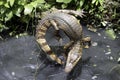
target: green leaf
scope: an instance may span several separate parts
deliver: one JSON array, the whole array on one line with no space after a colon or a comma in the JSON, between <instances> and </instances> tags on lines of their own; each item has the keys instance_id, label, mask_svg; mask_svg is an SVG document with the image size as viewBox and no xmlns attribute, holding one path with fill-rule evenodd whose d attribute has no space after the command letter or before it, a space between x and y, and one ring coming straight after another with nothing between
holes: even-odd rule
<instances>
[{"instance_id":1,"label":"green leaf","mask_svg":"<svg viewBox=\"0 0 120 80\"><path fill-rule=\"evenodd\" d=\"M21 16L20 12L21 13L23 9L23 6L20 6L16 7L13 11L16 16L20 17Z\"/></svg>"},{"instance_id":2,"label":"green leaf","mask_svg":"<svg viewBox=\"0 0 120 80\"><path fill-rule=\"evenodd\" d=\"M98 7L99 10L102 11L104 10L103 6Z\"/></svg>"},{"instance_id":3,"label":"green leaf","mask_svg":"<svg viewBox=\"0 0 120 80\"><path fill-rule=\"evenodd\" d=\"M73 0L56 0L56 2L65 3L69 3Z\"/></svg>"},{"instance_id":4,"label":"green leaf","mask_svg":"<svg viewBox=\"0 0 120 80\"><path fill-rule=\"evenodd\" d=\"M107 36L111 38L113 41L116 37L115 33L113 29L109 29L105 31Z\"/></svg>"},{"instance_id":5,"label":"green leaf","mask_svg":"<svg viewBox=\"0 0 120 80\"><path fill-rule=\"evenodd\" d=\"M81 0L80 3L80 8L83 6L84 2L84 0Z\"/></svg>"},{"instance_id":6,"label":"green leaf","mask_svg":"<svg viewBox=\"0 0 120 80\"><path fill-rule=\"evenodd\" d=\"M13 5L15 1L16 0L9 0L10 6L14 6Z\"/></svg>"},{"instance_id":7,"label":"green leaf","mask_svg":"<svg viewBox=\"0 0 120 80\"><path fill-rule=\"evenodd\" d=\"M85 9L88 10L90 6L88 4L87 6L86 4Z\"/></svg>"},{"instance_id":8,"label":"green leaf","mask_svg":"<svg viewBox=\"0 0 120 80\"><path fill-rule=\"evenodd\" d=\"M11 8L10 7L8 3L6 3L3 5L7 8Z\"/></svg>"},{"instance_id":9,"label":"green leaf","mask_svg":"<svg viewBox=\"0 0 120 80\"><path fill-rule=\"evenodd\" d=\"M105 27L106 26L108 22L107 21L104 21L100 23Z\"/></svg>"},{"instance_id":10,"label":"green leaf","mask_svg":"<svg viewBox=\"0 0 120 80\"><path fill-rule=\"evenodd\" d=\"M92 4L93 4L98 0L92 0Z\"/></svg>"},{"instance_id":11,"label":"green leaf","mask_svg":"<svg viewBox=\"0 0 120 80\"><path fill-rule=\"evenodd\" d=\"M0 0L0 5L3 5L4 3L4 1L2 0L3 1Z\"/></svg>"},{"instance_id":12,"label":"green leaf","mask_svg":"<svg viewBox=\"0 0 120 80\"><path fill-rule=\"evenodd\" d=\"M10 20L13 16L13 12L11 11L10 11L6 13L5 20L6 21Z\"/></svg>"},{"instance_id":13,"label":"green leaf","mask_svg":"<svg viewBox=\"0 0 120 80\"><path fill-rule=\"evenodd\" d=\"M6 29L8 29L8 27L7 27L1 23L0 24L0 32L1 32Z\"/></svg>"},{"instance_id":14,"label":"green leaf","mask_svg":"<svg viewBox=\"0 0 120 80\"><path fill-rule=\"evenodd\" d=\"M29 20L30 22L31 17L24 15L21 17L21 21L27 23L28 25Z\"/></svg>"},{"instance_id":15,"label":"green leaf","mask_svg":"<svg viewBox=\"0 0 120 80\"><path fill-rule=\"evenodd\" d=\"M32 2L30 4L35 8L36 8L38 4L37 1Z\"/></svg>"},{"instance_id":16,"label":"green leaf","mask_svg":"<svg viewBox=\"0 0 120 80\"><path fill-rule=\"evenodd\" d=\"M43 0L38 0L35 2L40 3L45 3L45 1Z\"/></svg>"},{"instance_id":17,"label":"green leaf","mask_svg":"<svg viewBox=\"0 0 120 80\"><path fill-rule=\"evenodd\" d=\"M56 2L65 2L62 0L56 0Z\"/></svg>"},{"instance_id":18,"label":"green leaf","mask_svg":"<svg viewBox=\"0 0 120 80\"><path fill-rule=\"evenodd\" d=\"M69 3L73 0L64 0L64 3Z\"/></svg>"},{"instance_id":19,"label":"green leaf","mask_svg":"<svg viewBox=\"0 0 120 80\"><path fill-rule=\"evenodd\" d=\"M99 2L98 0L97 0L95 4L97 6Z\"/></svg>"},{"instance_id":20,"label":"green leaf","mask_svg":"<svg viewBox=\"0 0 120 80\"><path fill-rule=\"evenodd\" d=\"M20 5L24 5L23 6L27 4L27 1L25 0L16 0L15 2Z\"/></svg>"},{"instance_id":21,"label":"green leaf","mask_svg":"<svg viewBox=\"0 0 120 80\"><path fill-rule=\"evenodd\" d=\"M24 8L25 8L24 13L25 15L30 14L31 14L32 10L33 10L33 6L29 4L27 5L25 5Z\"/></svg>"},{"instance_id":22,"label":"green leaf","mask_svg":"<svg viewBox=\"0 0 120 80\"><path fill-rule=\"evenodd\" d=\"M3 16L4 14L6 12L7 8L5 7L1 7L0 11L0 15L2 14ZM1 17L3 17L1 16L0 16Z\"/></svg>"},{"instance_id":23,"label":"green leaf","mask_svg":"<svg viewBox=\"0 0 120 80\"><path fill-rule=\"evenodd\" d=\"M61 5L63 10L65 8L69 5L65 4L64 4Z\"/></svg>"},{"instance_id":24,"label":"green leaf","mask_svg":"<svg viewBox=\"0 0 120 80\"><path fill-rule=\"evenodd\" d=\"M101 6L103 5L104 0L98 0Z\"/></svg>"},{"instance_id":25,"label":"green leaf","mask_svg":"<svg viewBox=\"0 0 120 80\"><path fill-rule=\"evenodd\" d=\"M45 9L49 9L51 6L51 4L46 3L44 7Z\"/></svg>"}]
</instances>

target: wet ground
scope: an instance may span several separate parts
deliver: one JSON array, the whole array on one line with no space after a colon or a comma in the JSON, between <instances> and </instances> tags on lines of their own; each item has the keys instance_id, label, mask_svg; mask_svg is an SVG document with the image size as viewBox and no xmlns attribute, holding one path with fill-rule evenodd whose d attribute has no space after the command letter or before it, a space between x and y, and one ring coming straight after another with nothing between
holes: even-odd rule
<instances>
[{"instance_id":1,"label":"wet ground","mask_svg":"<svg viewBox=\"0 0 120 80\"><path fill-rule=\"evenodd\" d=\"M92 46L88 49L84 49L82 58L79 62L77 66L73 69L71 73L68 73L70 74L64 72L64 66L56 65L58 64L53 63L47 59L45 55L43 55L44 53L40 48L36 42L34 36L27 36L19 37L18 39L14 38L11 38L0 42L0 80L34 80L36 76L36 79L37 80L120 80L120 38L113 40L109 39L106 35L105 37L105 31L103 30L102 29L95 33L95 32L88 31L85 27L84 29L84 33L86 36L90 36L92 40ZM69 41L69 38L65 36L66 35L62 32L60 33L62 36L63 40L62 44L60 43L54 38L52 29L51 28L48 32L47 37L48 43L52 46L54 51L58 53L61 53L62 51L61 46L65 43ZM36 70L36 69L39 65L38 73L35 76ZM38 56L40 54L42 55L40 55L38 59ZM120 35L118 35L119 37L120 37Z\"/></svg>"}]
</instances>

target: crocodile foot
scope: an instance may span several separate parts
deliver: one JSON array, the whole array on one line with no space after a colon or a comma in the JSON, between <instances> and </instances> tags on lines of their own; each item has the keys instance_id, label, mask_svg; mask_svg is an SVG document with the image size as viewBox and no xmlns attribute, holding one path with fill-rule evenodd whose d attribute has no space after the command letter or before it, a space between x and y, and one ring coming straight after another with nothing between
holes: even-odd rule
<instances>
[{"instance_id":1,"label":"crocodile foot","mask_svg":"<svg viewBox=\"0 0 120 80\"><path fill-rule=\"evenodd\" d=\"M91 44L91 38L90 37L86 37L82 39L83 41L83 48L89 48L89 47Z\"/></svg>"}]
</instances>

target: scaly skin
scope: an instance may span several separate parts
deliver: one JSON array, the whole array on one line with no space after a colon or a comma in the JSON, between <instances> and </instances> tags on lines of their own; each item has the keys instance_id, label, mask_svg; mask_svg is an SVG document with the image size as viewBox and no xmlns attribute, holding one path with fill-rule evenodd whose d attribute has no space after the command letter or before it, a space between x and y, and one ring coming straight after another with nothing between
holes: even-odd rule
<instances>
[{"instance_id":1,"label":"scaly skin","mask_svg":"<svg viewBox=\"0 0 120 80\"><path fill-rule=\"evenodd\" d=\"M60 25L57 25L57 27L65 31L65 32L71 39L76 40L83 38L82 37L82 27L77 19L72 15L68 14L69 11L72 12L71 10L59 10L55 11L51 13L47 12L48 13L50 14L45 15L47 16L43 18L41 22L41 24L44 20L49 19L51 22L52 18L54 22L55 21L56 24L57 23ZM81 15L82 17L82 12ZM54 20L58 20L56 21ZM62 25L63 24L65 25Z\"/></svg>"}]
</instances>

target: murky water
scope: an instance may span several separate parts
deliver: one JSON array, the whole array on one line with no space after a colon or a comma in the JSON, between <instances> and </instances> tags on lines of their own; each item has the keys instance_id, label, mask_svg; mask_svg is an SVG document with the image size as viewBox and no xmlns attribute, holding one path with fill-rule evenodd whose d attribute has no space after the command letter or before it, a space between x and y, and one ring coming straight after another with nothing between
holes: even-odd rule
<instances>
[{"instance_id":1,"label":"murky water","mask_svg":"<svg viewBox=\"0 0 120 80\"><path fill-rule=\"evenodd\" d=\"M96 33L88 31L87 31L86 27L84 30L84 34L91 37L92 39L92 43L95 43L88 49L84 49L82 58L79 62L77 66L73 69L71 73L68 74L64 72L64 65L62 66L56 64L49 61L48 60L45 55L40 56L38 60L38 54L44 54L44 53L40 48L36 42L34 37L32 36L24 36L17 39L15 38L11 38L5 41L1 41L0 44L0 80L34 80L34 77L36 69L39 65L40 68L38 69L37 80L120 80L120 65L118 60L120 57L120 38L119 38L115 40L110 40L108 37L104 36L104 30L100 30ZM52 47L53 45L53 49L58 53L62 52L62 50L61 46L70 40L67 38L63 32L60 33L63 39L62 43L61 43L56 40L55 39L53 35L50 34L53 34L52 28L50 31L49 29L46 39L47 37L48 42Z\"/></svg>"}]
</instances>

